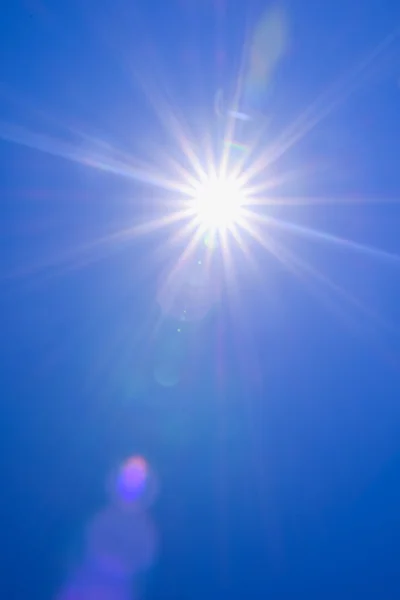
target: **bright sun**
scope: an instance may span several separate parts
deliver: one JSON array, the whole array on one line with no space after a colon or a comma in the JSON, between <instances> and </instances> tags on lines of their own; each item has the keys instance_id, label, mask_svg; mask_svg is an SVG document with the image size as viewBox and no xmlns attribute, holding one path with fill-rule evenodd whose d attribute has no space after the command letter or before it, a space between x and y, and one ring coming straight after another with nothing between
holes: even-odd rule
<instances>
[{"instance_id":1,"label":"bright sun","mask_svg":"<svg viewBox=\"0 0 400 600\"><path fill-rule=\"evenodd\" d=\"M199 225L208 230L223 230L228 229L236 224L240 217L245 197L245 192L237 178L231 177L212 176L195 187L191 202L191 206L195 214L195 218Z\"/></svg>"}]
</instances>

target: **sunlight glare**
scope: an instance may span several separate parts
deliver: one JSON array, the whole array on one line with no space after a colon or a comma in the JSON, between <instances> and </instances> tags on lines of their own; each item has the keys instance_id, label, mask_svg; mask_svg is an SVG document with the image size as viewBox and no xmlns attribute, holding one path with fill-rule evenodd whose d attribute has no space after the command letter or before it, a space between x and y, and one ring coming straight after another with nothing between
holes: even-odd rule
<instances>
[{"instance_id":1,"label":"sunlight glare","mask_svg":"<svg viewBox=\"0 0 400 600\"><path fill-rule=\"evenodd\" d=\"M195 214L195 217L200 226L207 230L225 230L235 225L240 218L242 206L244 202L246 194L239 180L233 177L212 176L205 181L196 186L191 204Z\"/></svg>"}]
</instances>

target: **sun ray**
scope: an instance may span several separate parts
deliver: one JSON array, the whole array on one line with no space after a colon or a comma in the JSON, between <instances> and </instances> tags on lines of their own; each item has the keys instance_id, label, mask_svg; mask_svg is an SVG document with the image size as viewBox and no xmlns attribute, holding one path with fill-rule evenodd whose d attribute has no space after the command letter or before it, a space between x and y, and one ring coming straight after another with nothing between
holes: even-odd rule
<instances>
[{"instance_id":1,"label":"sun ray","mask_svg":"<svg viewBox=\"0 0 400 600\"><path fill-rule=\"evenodd\" d=\"M373 65L376 60L395 40L399 32L397 31L387 36L358 64L354 67L343 77L333 84L324 92L296 119L288 126L271 146L253 162L252 166L248 168L245 174L246 178L246 183L251 180L280 159L282 156L323 120L359 87L363 79L367 77L368 73L367 69Z\"/></svg>"},{"instance_id":2,"label":"sun ray","mask_svg":"<svg viewBox=\"0 0 400 600\"><path fill-rule=\"evenodd\" d=\"M282 264L296 276L303 280L305 284L309 287L312 282L317 282L324 288L332 292L350 306L352 306L369 318L388 329L392 328L391 324L384 320L382 316L362 302L347 290L335 282L330 278L289 250L276 240L269 237L270 243L267 243L264 232L263 234L246 224L244 224L244 229L261 245L269 252L273 254ZM325 302L329 301L332 308L338 313L338 305L325 295Z\"/></svg>"},{"instance_id":3,"label":"sun ray","mask_svg":"<svg viewBox=\"0 0 400 600\"><path fill-rule=\"evenodd\" d=\"M400 263L400 256L396 254L377 248L363 244L322 231L308 227L303 226L269 216L263 216L257 215L256 219L274 228L281 229L309 239L312 239L350 250L382 260ZM251 218L251 213L249 212L247 217Z\"/></svg>"},{"instance_id":4,"label":"sun ray","mask_svg":"<svg viewBox=\"0 0 400 600\"><path fill-rule=\"evenodd\" d=\"M390 197L384 198L380 197L370 197L363 194L325 196L315 196L311 195L305 196L258 196L256 191L261 189L254 187L249 187L249 195L251 198L251 206L303 206L336 205L345 205L349 206L360 205L365 205L400 204L400 198L396 197Z\"/></svg>"},{"instance_id":5,"label":"sun ray","mask_svg":"<svg viewBox=\"0 0 400 600\"><path fill-rule=\"evenodd\" d=\"M179 274L181 270L187 266L188 262L194 255L196 249L198 248L201 237L201 232L197 230L181 253L175 264L169 272L160 289L160 293L163 294L168 286L174 285Z\"/></svg>"},{"instance_id":6,"label":"sun ray","mask_svg":"<svg viewBox=\"0 0 400 600\"><path fill-rule=\"evenodd\" d=\"M61 271L69 269L81 268L99 260L99 250L103 258L105 252L108 254L120 244L124 242L132 242L139 236L144 236L178 224L189 217L190 213L184 207L179 211L175 211L172 213L156 219L147 220L142 223L118 229L95 239L79 245L59 254L53 253L51 257L47 257L43 260L22 270L19 270L17 274L7 276L7 278L15 278L31 276L44 271L57 269ZM182 233L184 230L180 227L176 230Z\"/></svg>"},{"instance_id":7,"label":"sun ray","mask_svg":"<svg viewBox=\"0 0 400 600\"><path fill-rule=\"evenodd\" d=\"M247 23L244 39L243 50L240 59L240 64L233 101L227 115L226 128L223 136L223 140L233 140L238 116L243 114L239 110L243 90L246 67L248 60L248 56L250 43L251 31L250 23ZM228 169L232 168L231 164L230 147L229 145L224 145L221 160L221 173L225 175ZM240 160L236 170L232 173L235 177L240 173L243 165Z\"/></svg>"},{"instance_id":8,"label":"sun ray","mask_svg":"<svg viewBox=\"0 0 400 600\"><path fill-rule=\"evenodd\" d=\"M175 191L185 194L190 188L187 183L160 176L156 171L160 169L152 168L142 163L138 164L138 160L134 165L134 159L127 158L125 163L106 156L93 156L87 155L77 146L44 134L38 134L20 126L12 125L3 121L0 125L0 138L4 140L28 147L51 155L60 157L77 163L144 183L166 190Z\"/></svg>"},{"instance_id":9,"label":"sun ray","mask_svg":"<svg viewBox=\"0 0 400 600\"><path fill-rule=\"evenodd\" d=\"M201 235L201 232L199 232L195 222L192 218L188 219L186 224L181 226L172 232L170 236L164 240L164 242L160 243L155 253L162 258L165 258L166 253L170 247L187 240L189 238L193 235Z\"/></svg>"},{"instance_id":10,"label":"sun ray","mask_svg":"<svg viewBox=\"0 0 400 600\"><path fill-rule=\"evenodd\" d=\"M166 132L170 134L185 158L187 159L197 178L201 178L205 176L205 172L199 158L194 149L194 145L193 141L184 127L183 122L183 116L176 114L177 109L173 110L172 106L172 102L167 103L166 92L164 92L164 98L154 87L154 79L152 79L153 84L151 85L149 80L142 75L136 74L136 79L140 87L152 108L159 122Z\"/></svg>"},{"instance_id":11,"label":"sun ray","mask_svg":"<svg viewBox=\"0 0 400 600\"><path fill-rule=\"evenodd\" d=\"M251 204L269 204L269 197L265 197L266 193L283 185L290 181L294 181L304 175L304 169L300 169L289 172L285 172L278 175L272 175L263 181L263 183L251 183L247 182L246 173L242 173L237 177L243 187L247 190L249 198L251 198Z\"/></svg>"}]
</instances>

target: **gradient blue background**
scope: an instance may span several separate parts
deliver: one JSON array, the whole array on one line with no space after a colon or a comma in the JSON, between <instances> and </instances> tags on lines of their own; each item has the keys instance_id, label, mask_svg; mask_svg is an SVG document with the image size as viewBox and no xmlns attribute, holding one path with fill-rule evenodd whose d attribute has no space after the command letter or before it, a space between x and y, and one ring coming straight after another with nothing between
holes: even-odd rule
<instances>
[{"instance_id":1,"label":"gradient blue background","mask_svg":"<svg viewBox=\"0 0 400 600\"><path fill-rule=\"evenodd\" d=\"M1 202L0 322L2 492L0 499L1 529L1 597L8 598L53 599L63 580L65 567L86 521L104 503L106 476L116 463L133 452L143 453L158 472L162 490L153 514L162 540L160 556L147 580L146 598L163 599L394 599L400 594L400 413L399 262L279 231L271 233L285 246L370 308L369 314L308 275L300 278L255 243L250 246L259 270L252 272L236 247L232 250L237 270L238 295L226 288L217 311L189 331L186 368L179 385L167 389L157 385L151 377L152 341L157 315L155 296L161 270L178 255L176 246L161 255L155 251L166 238L162 231L62 260L69 251L120 227L162 213L161 195L148 186L2 140L0 144ZM229 0L223 20L213 0L138 2L16 0L4 3L0 25L1 133L10 122L60 139L63 124L83 130L133 154L153 158L171 151L172 143L133 77L140 66L157 89L169 93L170 105L199 132L217 127L213 107L216 89L233 90L247 26L253 28L265 4ZM264 97L261 113L272 119L271 131L278 132L343 74L356 85L334 110L281 159L275 172L297 171L284 193L330 199L329 203L281 208L279 214L287 220L400 254L399 210L400 96L398 84L398 40L393 40L356 82L351 71L399 24L400 8L395 1L291 1L285 6L291 24L290 51ZM223 47L226 59L222 68L217 67L216 48ZM347 204L331 199L357 195L358 203Z\"/></svg>"}]
</instances>

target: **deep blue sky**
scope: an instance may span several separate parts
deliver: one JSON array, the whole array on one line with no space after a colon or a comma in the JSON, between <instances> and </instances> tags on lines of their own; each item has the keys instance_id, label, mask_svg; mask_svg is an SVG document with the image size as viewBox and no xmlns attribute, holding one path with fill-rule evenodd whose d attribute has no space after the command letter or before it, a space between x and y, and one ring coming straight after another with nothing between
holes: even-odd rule
<instances>
[{"instance_id":1,"label":"deep blue sky","mask_svg":"<svg viewBox=\"0 0 400 600\"><path fill-rule=\"evenodd\" d=\"M253 270L233 244L237 288L225 284L220 303L210 316L187 331L185 368L180 383L167 389L153 381L151 364L157 349L157 284L166 264L173 263L180 248L167 244L165 231L77 252L83 245L123 226L162 214L170 196L143 184L3 139L12 136L38 143L31 133L52 137L54 151L77 141L76 129L88 135L79 148L87 155L106 152L92 137L165 167L165 155L180 155L137 82L139 72L150 85L157 109L166 101L197 135L219 130L213 108L216 90L222 87L227 98L235 85L246 33L253 30L266 4L229 0L222 18L215 0L95 1L16 0L4 4L0 28L0 94L1 254L0 259L2 496L1 598L52 599L63 579L66 558L85 522L104 500L104 482L114 464L134 451L145 455L158 473L162 489L153 513L162 542L159 558L147 580L147 599L204 599L393 599L400 595L400 283L400 206L400 133L399 46L396 38L357 75L357 68L400 23L400 8L394 0L288 2L285 8L290 24L290 49L257 108L257 119L271 120L260 148L336 82L321 107L333 105L334 110L274 165L274 173L293 173L280 194L330 199L319 204L274 209L274 216L390 253L391 258L274 228L269 233L294 256L322 274L319 280L292 260L292 271L254 242L249 245L257 267ZM217 47L225 53L224 65L217 67ZM173 324L167 320L160 335L168 336Z\"/></svg>"}]
</instances>

